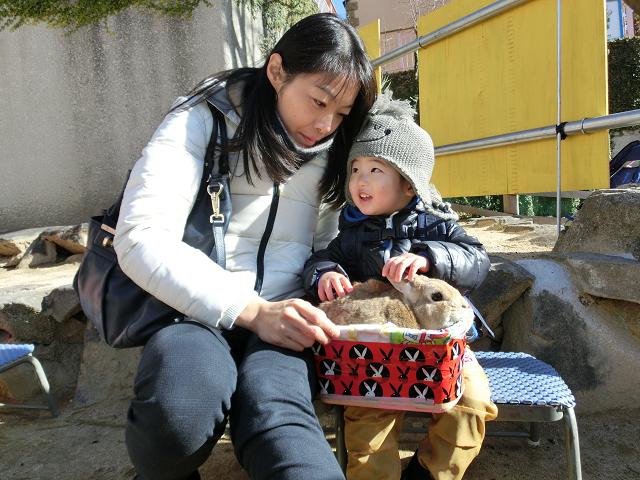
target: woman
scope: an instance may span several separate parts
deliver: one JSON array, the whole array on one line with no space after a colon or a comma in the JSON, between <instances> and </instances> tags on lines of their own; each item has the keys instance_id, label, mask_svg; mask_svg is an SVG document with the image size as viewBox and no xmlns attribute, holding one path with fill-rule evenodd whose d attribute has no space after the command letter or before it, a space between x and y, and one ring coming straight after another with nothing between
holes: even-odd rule
<instances>
[{"instance_id":1,"label":"woman","mask_svg":"<svg viewBox=\"0 0 640 480\"><path fill-rule=\"evenodd\" d=\"M204 81L167 115L135 165L123 199L114 245L122 270L147 291L184 314L189 321L176 322L154 334L143 349L128 417L126 445L140 479L199 479L197 468L207 459L229 420L236 456L251 478L306 479L344 478L322 432L312 406L315 387L311 359L303 349L316 342L327 343L338 331L323 312L297 297L303 293L300 275L312 248L322 246L335 234L335 214L320 203L338 206L344 202L345 162L349 147L376 95L372 68L354 29L331 14L318 14L303 19L283 35L261 68L246 68L219 73ZM198 192L206 147L212 130L212 115L205 101L224 113L229 143L233 214L225 237L226 271L201 252L181 242L187 218Z\"/></svg>"}]
</instances>

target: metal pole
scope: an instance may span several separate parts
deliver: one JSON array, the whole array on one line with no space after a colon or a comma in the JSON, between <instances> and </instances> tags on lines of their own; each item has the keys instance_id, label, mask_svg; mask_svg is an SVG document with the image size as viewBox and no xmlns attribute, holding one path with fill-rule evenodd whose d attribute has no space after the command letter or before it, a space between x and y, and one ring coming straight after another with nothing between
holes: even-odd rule
<instances>
[{"instance_id":1,"label":"metal pole","mask_svg":"<svg viewBox=\"0 0 640 480\"><path fill-rule=\"evenodd\" d=\"M561 0L557 0L557 114L556 125L561 125L561 83L562 77L561 46L562 34L561 23L562 19L561 8ZM556 217L557 235L559 238L561 231L561 152L562 136L559 130L556 135L556 148L557 170L556 211Z\"/></svg>"},{"instance_id":2,"label":"metal pole","mask_svg":"<svg viewBox=\"0 0 640 480\"><path fill-rule=\"evenodd\" d=\"M492 4L419 38L372 61L374 67L378 67L403 55L409 53L454 34L470 26L495 16L526 2L530 0L498 0ZM457 153L544 139L557 136L557 130L556 125L542 127L436 147L434 152L441 156ZM598 130L640 125L640 109L592 118L586 118L565 124L564 129L565 134L569 136L579 133L585 134ZM558 37L560 38L561 29L560 20L560 10L558 10ZM560 44L558 40L558 62L560 62ZM557 125L561 122L559 116ZM558 115L561 110L558 106ZM560 77L557 84L560 85Z\"/></svg>"},{"instance_id":3,"label":"metal pole","mask_svg":"<svg viewBox=\"0 0 640 480\"><path fill-rule=\"evenodd\" d=\"M527 142L556 137L557 145L557 190L556 195L557 205L556 209L558 236L560 232L560 222L561 208L560 204L561 184L561 134L556 125L560 125L561 119L561 0L557 0L557 60L558 64L557 87L557 124L553 125L473 140L440 146L435 148L435 153L440 156L501 146ZM408 53L412 52L456 33L466 28L500 14L530 0L498 0L492 4L417 39L372 61L374 67L378 67ZM640 109L569 122L564 125L563 131L568 136L580 133L585 134L599 130L640 125Z\"/></svg>"},{"instance_id":4,"label":"metal pole","mask_svg":"<svg viewBox=\"0 0 640 480\"><path fill-rule=\"evenodd\" d=\"M372 61L373 67L378 67L393 60L405 54L412 52L456 33L475 24L495 16L530 0L499 0L458 20L457 20L435 31L420 37L411 42L380 57Z\"/></svg>"},{"instance_id":5,"label":"metal pole","mask_svg":"<svg viewBox=\"0 0 640 480\"><path fill-rule=\"evenodd\" d=\"M495 147L556 137L556 125L542 127L505 134L435 147L435 153L440 156ZM590 118L569 122L563 128L567 136L579 134L586 134L599 130L640 125L640 109L634 110L598 117Z\"/></svg>"},{"instance_id":6,"label":"metal pole","mask_svg":"<svg viewBox=\"0 0 640 480\"><path fill-rule=\"evenodd\" d=\"M631 126L640 124L640 109L632 110L599 117L587 118L577 121L570 122L566 124L564 129L566 134L570 135L578 133L587 133L603 129L608 129Z\"/></svg>"}]
</instances>

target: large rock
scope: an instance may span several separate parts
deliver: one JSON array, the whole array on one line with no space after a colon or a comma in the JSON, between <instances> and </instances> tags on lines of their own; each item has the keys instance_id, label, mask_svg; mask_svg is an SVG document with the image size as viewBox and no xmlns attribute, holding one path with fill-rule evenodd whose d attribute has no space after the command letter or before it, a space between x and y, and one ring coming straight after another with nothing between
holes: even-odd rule
<instances>
[{"instance_id":1,"label":"large rock","mask_svg":"<svg viewBox=\"0 0 640 480\"><path fill-rule=\"evenodd\" d=\"M568 226L559 238L554 248L554 252L588 252L615 255L640 260L640 187L597 191L585 199L573 222Z\"/></svg>"},{"instance_id":2,"label":"large rock","mask_svg":"<svg viewBox=\"0 0 640 480\"><path fill-rule=\"evenodd\" d=\"M496 335L496 341L500 342L502 338L502 330L501 319L503 312L533 284L534 277L514 262L498 256L490 256L491 266L489 273L485 281L470 295L470 299L482 314Z\"/></svg>"},{"instance_id":3,"label":"large rock","mask_svg":"<svg viewBox=\"0 0 640 480\"><path fill-rule=\"evenodd\" d=\"M55 320L62 323L74 316L76 316L82 312L78 296L71 285L64 285L55 289L42 299L42 313L53 318Z\"/></svg>"},{"instance_id":4,"label":"large rock","mask_svg":"<svg viewBox=\"0 0 640 480\"><path fill-rule=\"evenodd\" d=\"M82 254L86 249L88 230L88 224L86 223L81 224L47 232L45 238L71 254Z\"/></svg>"},{"instance_id":5,"label":"large rock","mask_svg":"<svg viewBox=\"0 0 640 480\"><path fill-rule=\"evenodd\" d=\"M577 398L579 411L602 411L613 408L636 408L636 389L640 382L640 370L634 366L640 365L640 309L636 303L595 297L583 291L574 281L571 266L575 259L568 260L560 255L550 255L534 259L521 260L516 262L536 278L532 288L524 293L503 315L502 322L504 331L502 350L528 352L554 366L572 389ZM583 263L579 268L585 268Z\"/></svg>"},{"instance_id":6,"label":"large rock","mask_svg":"<svg viewBox=\"0 0 640 480\"><path fill-rule=\"evenodd\" d=\"M35 343L34 355L40 360L46 373L53 393L60 404L74 396L80 365L80 360L83 348L83 333L86 327L86 321L73 317L62 323L57 322L45 315L39 314L28 307L12 304L5 307L1 313L4 318L9 320L10 329L14 332L13 337L4 339L16 343ZM0 374L0 383L5 383L15 398L27 403L42 402L42 394L31 372L25 367L19 367Z\"/></svg>"},{"instance_id":7,"label":"large rock","mask_svg":"<svg viewBox=\"0 0 640 480\"><path fill-rule=\"evenodd\" d=\"M55 244L46 239L46 232L43 232L33 241L22 255L16 267L18 269L34 268L39 266L52 264L56 263L58 256L58 252Z\"/></svg>"},{"instance_id":8,"label":"large rock","mask_svg":"<svg viewBox=\"0 0 640 480\"><path fill-rule=\"evenodd\" d=\"M75 390L79 370L86 323L77 306L78 300L70 286L78 265L67 264L46 268L10 270L0 269L0 283L3 287L0 291L0 342L31 343L36 344L35 355L42 362L50 382L54 395L60 400L71 398ZM3 374L1 380L10 387L14 395L21 399L35 397L40 394L31 374L27 375L19 368ZM46 301L43 309L43 300L46 296Z\"/></svg>"},{"instance_id":9,"label":"large rock","mask_svg":"<svg viewBox=\"0 0 640 480\"><path fill-rule=\"evenodd\" d=\"M584 253L577 253L573 254L559 255L556 258L568 267L577 290L592 296L635 303L640 305L640 262L626 258L608 255Z\"/></svg>"},{"instance_id":10,"label":"large rock","mask_svg":"<svg viewBox=\"0 0 640 480\"><path fill-rule=\"evenodd\" d=\"M36 238L42 233L45 228L33 228L31 229L22 230L14 232L6 233L0 235L0 257L11 257L23 253Z\"/></svg>"},{"instance_id":11,"label":"large rock","mask_svg":"<svg viewBox=\"0 0 640 480\"><path fill-rule=\"evenodd\" d=\"M74 226L58 227L50 227L40 233L31 243L23 254L18 263L16 268L31 268L56 263L70 256L83 253L86 248L87 236L87 223Z\"/></svg>"},{"instance_id":12,"label":"large rock","mask_svg":"<svg viewBox=\"0 0 640 480\"><path fill-rule=\"evenodd\" d=\"M0 310L0 328L9 333L8 337L11 338L12 343L24 343L49 344L53 341L54 335L54 323L52 319L30 306L20 303L5 303Z\"/></svg>"}]
</instances>

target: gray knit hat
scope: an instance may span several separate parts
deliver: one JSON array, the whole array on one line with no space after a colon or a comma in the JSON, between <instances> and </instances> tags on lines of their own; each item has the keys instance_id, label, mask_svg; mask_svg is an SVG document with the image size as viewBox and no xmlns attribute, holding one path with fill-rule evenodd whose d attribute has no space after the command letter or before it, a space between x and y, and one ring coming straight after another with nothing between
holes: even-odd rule
<instances>
[{"instance_id":1,"label":"gray knit hat","mask_svg":"<svg viewBox=\"0 0 640 480\"><path fill-rule=\"evenodd\" d=\"M346 197L348 202L353 204L348 187L352 162L357 157L375 157L386 161L396 169L411 185L424 204L425 211L446 219L458 219L457 214L451 209L450 204L443 202L441 196L430 182L435 160L433 145L430 135L413 121L415 111L407 101L391 99L391 92L387 91L379 95L368 114L363 126L354 141L348 157L347 168Z\"/></svg>"}]
</instances>

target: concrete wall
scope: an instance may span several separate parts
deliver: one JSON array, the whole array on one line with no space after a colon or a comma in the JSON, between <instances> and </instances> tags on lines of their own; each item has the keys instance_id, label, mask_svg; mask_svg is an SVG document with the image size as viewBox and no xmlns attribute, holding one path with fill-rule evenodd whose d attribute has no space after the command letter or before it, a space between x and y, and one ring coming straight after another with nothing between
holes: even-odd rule
<instances>
[{"instance_id":1,"label":"concrete wall","mask_svg":"<svg viewBox=\"0 0 640 480\"><path fill-rule=\"evenodd\" d=\"M0 31L0 233L31 227L79 223L113 202L129 169L176 97L185 93L207 75L222 69L261 63L258 46L262 23L236 8L234 0L218 0L213 8L199 7L191 20L181 20L129 10L109 20L107 24L88 27L70 35L44 26L25 26L14 32Z\"/></svg>"}]
</instances>

